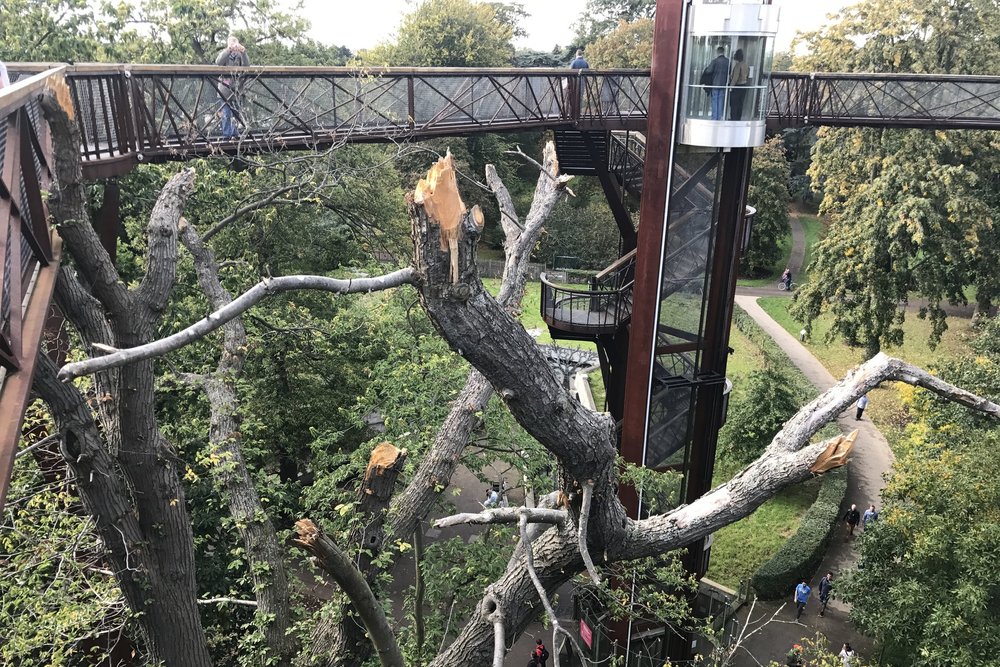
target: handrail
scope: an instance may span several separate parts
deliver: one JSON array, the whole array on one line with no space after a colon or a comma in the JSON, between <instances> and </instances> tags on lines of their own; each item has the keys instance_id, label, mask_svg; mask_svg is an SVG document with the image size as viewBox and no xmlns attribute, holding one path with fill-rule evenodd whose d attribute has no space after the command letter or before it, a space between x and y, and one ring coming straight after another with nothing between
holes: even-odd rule
<instances>
[{"instance_id":1,"label":"handrail","mask_svg":"<svg viewBox=\"0 0 1000 667\"><path fill-rule=\"evenodd\" d=\"M0 252L4 253L0 259L0 511L4 503L39 349L57 275L61 253L61 239L49 222L46 192L53 176L52 151L48 128L40 106L40 98L47 90L54 90L59 101L71 113L62 69L56 67L0 90Z\"/></svg>"},{"instance_id":2,"label":"handrail","mask_svg":"<svg viewBox=\"0 0 1000 667\"><path fill-rule=\"evenodd\" d=\"M593 276L595 282L600 283L603 278L636 259L637 249L633 249L628 253L624 255L604 269Z\"/></svg>"}]
</instances>

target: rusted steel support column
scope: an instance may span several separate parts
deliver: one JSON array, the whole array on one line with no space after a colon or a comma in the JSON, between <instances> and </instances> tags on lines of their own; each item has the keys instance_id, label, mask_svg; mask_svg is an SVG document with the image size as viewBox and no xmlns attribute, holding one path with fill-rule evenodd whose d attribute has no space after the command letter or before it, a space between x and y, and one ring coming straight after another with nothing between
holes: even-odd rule
<instances>
[{"instance_id":1,"label":"rusted steel support column","mask_svg":"<svg viewBox=\"0 0 1000 667\"><path fill-rule=\"evenodd\" d=\"M664 247L680 96L679 81L682 62L682 42L686 12L684 0L658 0L656 8L646 143L647 147L643 178L633 299L633 310L628 354L629 364L625 384L625 401L620 452L627 461L642 464L655 340L655 333ZM638 496L634 489L622 488L621 497L631 517L638 513Z\"/></svg>"}]
</instances>

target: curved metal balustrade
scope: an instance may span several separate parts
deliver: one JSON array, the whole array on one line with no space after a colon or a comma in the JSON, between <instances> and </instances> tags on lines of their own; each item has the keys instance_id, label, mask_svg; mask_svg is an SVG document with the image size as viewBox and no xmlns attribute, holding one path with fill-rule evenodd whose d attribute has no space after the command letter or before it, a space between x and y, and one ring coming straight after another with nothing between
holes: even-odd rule
<instances>
[{"instance_id":1,"label":"curved metal balustrade","mask_svg":"<svg viewBox=\"0 0 1000 667\"><path fill-rule=\"evenodd\" d=\"M553 329L576 335L601 335L614 333L616 329L630 320L632 311L632 292L636 252L632 251L592 278L589 289L583 290L557 285L548 280L544 273L540 278L542 287L541 304L542 319Z\"/></svg>"}]
</instances>

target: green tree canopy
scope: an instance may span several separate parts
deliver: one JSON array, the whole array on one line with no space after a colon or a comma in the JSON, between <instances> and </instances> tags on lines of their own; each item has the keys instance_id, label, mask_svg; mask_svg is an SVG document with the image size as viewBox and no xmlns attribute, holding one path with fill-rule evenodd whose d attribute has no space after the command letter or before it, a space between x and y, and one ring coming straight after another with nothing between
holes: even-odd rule
<instances>
[{"instance_id":1,"label":"green tree canopy","mask_svg":"<svg viewBox=\"0 0 1000 667\"><path fill-rule=\"evenodd\" d=\"M780 241L789 234L788 206L789 196L788 188L789 166L785 156L784 142L780 136L770 138L763 146L754 150L750 183L747 202L756 209L750 243L742 259L741 270L745 275L756 276L767 274L781 255Z\"/></svg>"},{"instance_id":2,"label":"green tree canopy","mask_svg":"<svg viewBox=\"0 0 1000 667\"><path fill-rule=\"evenodd\" d=\"M600 37L611 32L622 22L633 22L639 19L651 19L655 11L656 0L588 0L587 6L576 23L576 46L583 46L592 43Z\"/></svg>"},{"instance_id":3,"label":"green tree canopy","mask_svg":"<svg viewBox=\"0 0 1000 667\"><path fill-rule=\"evenodd\" d=\"M402 19L395 42L385 43L359 53L359 61L366 65L448 67L501 67L510 65L514 52L512 41L517 29L517 22L523 13L506 5L465 0L428 0Z\"/></svg>"},{"instance_id":4,"label":"green tree canopy","mask_svg":"<svg viewBox=\"0 0 1000 667\"><path fill-rule=\"evenodd\" d=\"M650 18L644 18L629 22L622 21L611 31L595 40L587 49L588 63L595 68L648 68L652 60L652 50L654 21Z\"/></svg>"},{"instance_id":5,"label":"green tree canopy","mask_svg":"<svg viewBox=\"0 0 1000 667\"><path fill-rule=\"evenodd\" d=\"M878 520L859 542L861 567L845 582L844 596L853 605L851 615L861 628L884 644L889 665L969 667L993 663L1000 649L1000 486L996 481L1000 475L1000 430L994 424L954 409L922 391L915 393L907 386L908 406L914 420L908 427L890 480L883 494L883 507ZM941 376L990 397L1000 396L1000 323L994 318L982 332L974 355L941 369Z\"/></svg>"},{"instance_id":6,"label":"green tree canopy","mask_svg":"<svg viewBox=\"0 0 1000 667\"><path fill-rule=\"evenodd\" d=\"M902 340L903 306L914 293L928 302L919 314L933 319L932 342L936 342L946 327L943 303L965 303L966 288L973 287L980 310L987 310L1000 292L996 267L1000 259L1000 239L994 225L1000 206L996 191L997 141L995 133L962 131L822 129L813 153L812 184L824 194L821 211L833 219L826 238L814 249L813 282L802 289L792 312L809 323L827 308L835 315L831 333L864 347L870 355ZM878 0L849 7L832 26L803 37L811 52L803 64L812 70L843 71L966 73L996 73L998 65L983 55L994 50L993 36L1000 21L1000 6L993 2L938 0L920 3L910 0Z\"/></svg>"}]
</instances>

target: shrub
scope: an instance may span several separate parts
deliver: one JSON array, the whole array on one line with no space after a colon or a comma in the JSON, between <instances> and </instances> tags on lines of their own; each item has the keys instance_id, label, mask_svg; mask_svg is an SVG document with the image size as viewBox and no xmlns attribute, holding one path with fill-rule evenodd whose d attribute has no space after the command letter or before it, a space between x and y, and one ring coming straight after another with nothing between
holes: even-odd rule
<instances>
[{"instance_id":1,"label":"shrub","mask_svg":"<svg viewBox=\"0 0 1000 667\"><path fill-rule=\"evenodd\" d=\"M847 468L840 468L826 474L817 498L803 519L797 532L789 538L772 559L761 566L752 578L752 586L761 599L778 599L791 593L799 580L812 577L821 562L840 515L840 508L847 489Z\"/></svg>"}]
</instances>

